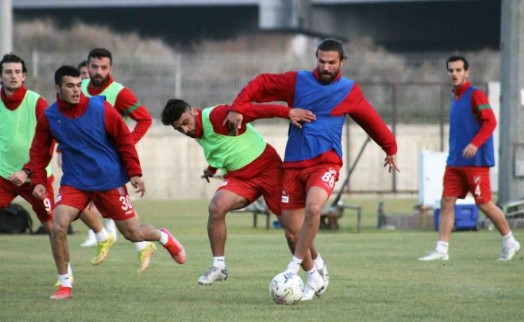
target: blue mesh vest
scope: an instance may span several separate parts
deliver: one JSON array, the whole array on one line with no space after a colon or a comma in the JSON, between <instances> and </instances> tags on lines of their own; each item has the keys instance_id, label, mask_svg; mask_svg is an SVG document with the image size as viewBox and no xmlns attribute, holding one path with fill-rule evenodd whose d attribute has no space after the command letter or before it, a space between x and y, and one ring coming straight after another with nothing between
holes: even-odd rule
<instances>
[{"instance_id":1,"label":"blue mesh vest","mask_svg":"<svg viewBox=\"0 0 524 322\"><path fill-rule=\"evenodd\" d=\"M473 92L477 89L472 86L466 90L466 91L459 99L451 98L450 115L449 153L447 160L447 166L475 166L492 167L495 163L494 156L493 137L492 134L483 145L479 147L477 152L473 158L467 159L462 156L462 151L471 141L479 131L481 126L471 111L471 100Z\"/></svg>"},{"instance_id":2,"label":"blue mesh vest","mask_svg":"<svg viewBox=\"0 0 524 322\"><path fill-rule=\"evenodd\" d=\"M316 121L309 123L303 123L302 130L290 124L288 132L289 139L286 146L284 162L302 161L314 158L329 150L333 150L342 158L341 136L346 115L336 116L330 115L331 111L348 95L353 87L354 82L346 78L342 78L332 83L326 85L319 82L313 75L312 71L298 71L295 89L295 97L293 106L306 109L312 111L316 116Z\"/></svg>"},{"instance_id":3,"label":"blue mesh vest","mask_svg":"<svg viewBox=\"0 0 524 322\"><path fill-rule=\"evenodd\" d=\"M96 96L89 99L88 106L83 115L77 118L69 118L59 111L56 102L45 110L45 114L48 120L51 131L59 144L63 156L61 185L68 185L81 190L92 191L101 191L114 189L125 185L128 181L127 173L122 162L105 130L104 117L104 97Z\"/></svg>"}]
</instances>

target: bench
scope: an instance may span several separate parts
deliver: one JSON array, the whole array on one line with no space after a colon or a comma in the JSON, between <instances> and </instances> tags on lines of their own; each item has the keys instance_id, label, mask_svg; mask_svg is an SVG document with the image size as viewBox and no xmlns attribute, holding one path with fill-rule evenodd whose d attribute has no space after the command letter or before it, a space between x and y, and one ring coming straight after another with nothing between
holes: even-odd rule
<instances>
[{"instance_id":1,"label":"bench","mask_svg":"<svg viewBox=\"0 0 524 322\"><path fill-rule=\"evenodd\" d=\"M321 215L320 226L321 229L325 229L334 230L339 229L338 221L343 215L345 209L352 210L356 212L356 232L360 234L361 227L361 223L362 207L354 205L345 205L340 202L334 206L325 206L323 210Z\"/></svg>"},{"instance_id":2,"label":"bench","mask_svg":"<svg viewBox=\"0 0 524 322\"><path fill-rule=\"evenodd\" d=\"M320 228L334 230L339 229L338 220L343 216L345 208L356 212L356 232L360 234L361 227L362 207L354 205L347 205L340 203L335 206L325 206L321 215L320 224ZM237 213L253 213L253 228L256 228L258 223L258 216L261 215L265 216L266 222L266 229L270 229L270 220L271 214L263 198L260 198L248 206L241 209L230 211Z\"/></svg>"},{"instance_id":3,"label":"bench","mask_svg":"<svg viewBox=\"0 0 524 322\"><path fill-rule=\"evenodd\" d=\"M512 201L508 202L502 206L503 211L504 211L506 218L524 218L524 200L515 200L517 201Z\"/></svg>"},{"instance_id":4,"label":"bench","mask_svg":"<svg viewBox=\"0 0 524 322\"><path fill-rule=\"evenodd\" d=\"M248 206L247 207L236 210L232 210L231 212L242 213L252 213L253 215L253 228L257 228L258 221L257 219L259 215L261 215L265 216L266 220L266 229L269 229L270 225L270 221L271 213L267 207L267 206L263 198L260 198Z\"/></svg>"}]
</instances>

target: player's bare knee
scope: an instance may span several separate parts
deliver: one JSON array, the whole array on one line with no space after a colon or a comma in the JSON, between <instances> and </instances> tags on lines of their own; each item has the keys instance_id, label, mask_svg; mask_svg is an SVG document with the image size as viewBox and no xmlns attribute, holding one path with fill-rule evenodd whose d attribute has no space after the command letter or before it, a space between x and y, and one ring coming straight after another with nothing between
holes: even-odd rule
<instances>
[{"instance_id":1,"label":"player's bare knee","mask_svg":"<svg viewBox=\"0 0 524 322\"><path fill-rule=\"evenodd\" d=\"M323 207L319 204L314 203L314 204L307 205L306 210L306 217L315 218L315 217L320 218L320 217Z\"/></svg>"},{"instance_id":2,"label":"player's bare knee","mask_svg":"<svg viewBox=\"0 0 524 322\"><path fill-rule=\"evenodd\" d=\"M140 230L136 230L132 229L134 230L122 230L120 231L124 238L132 242L136 242L143 241L143 235L141 231Z\"/></svg>"},{"instance_id":3,"label":"player's bare knee","mask_svg":"<svg viewBox=\"0 0 524 322\"><path fill-rule=\"evenodd\" d=\"M63 238L64 237L67 235L68 225L64 225L58 222L53 222L52 227L51 225L52 234L56 236L57 237Z\"/></svg>"},{"instance_id":4,"label":"player's bare knee","mask_svg":"<svg viewBox=\"0 0 524 322\"><path fill-rule=\"evenodd\" d=\"M210 203L208 208L209 216L209 220L212 221L223 220L227 211L225 208L217 203L211 202L213 203Z\"/></svg>"}]
</instances>

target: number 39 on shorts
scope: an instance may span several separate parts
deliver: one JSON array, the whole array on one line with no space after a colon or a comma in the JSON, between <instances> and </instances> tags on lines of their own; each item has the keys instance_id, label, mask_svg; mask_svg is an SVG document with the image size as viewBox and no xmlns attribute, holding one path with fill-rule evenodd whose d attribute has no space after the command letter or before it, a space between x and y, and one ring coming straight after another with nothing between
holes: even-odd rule
<instances>
[{"instance_id":1,"label":"number 39 on shorts","mask_svg":"<svg viewBox=\"0 0 524 322\"><path fill-rule=\"evenodd\" d=\"M335 183L335 179L337 172L336 170L329 170L325 172L322 177L322 181L327 183L330 188L333 188Z\"/></svg>"}]
</instances>

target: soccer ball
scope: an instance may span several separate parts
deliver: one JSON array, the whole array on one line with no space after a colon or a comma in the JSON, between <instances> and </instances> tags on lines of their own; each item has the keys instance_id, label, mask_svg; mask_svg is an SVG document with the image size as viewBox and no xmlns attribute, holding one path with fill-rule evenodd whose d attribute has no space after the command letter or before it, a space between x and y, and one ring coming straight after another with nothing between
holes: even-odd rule
<instances>
[{"instance_id":1,"label":"soccer ball","mask_svg":"<svg viewBox=\"0 0 524 322\"><path fill-rule=\"evenodd\" d=\"M303 294L302 291L304 285L302 279L296 274L289 272L284 272L276 275L271 281L269 285L269 292L271 297L275 303L280 304L293 304L299 302L301 299Z\"/></svg>"}]
</instances>

